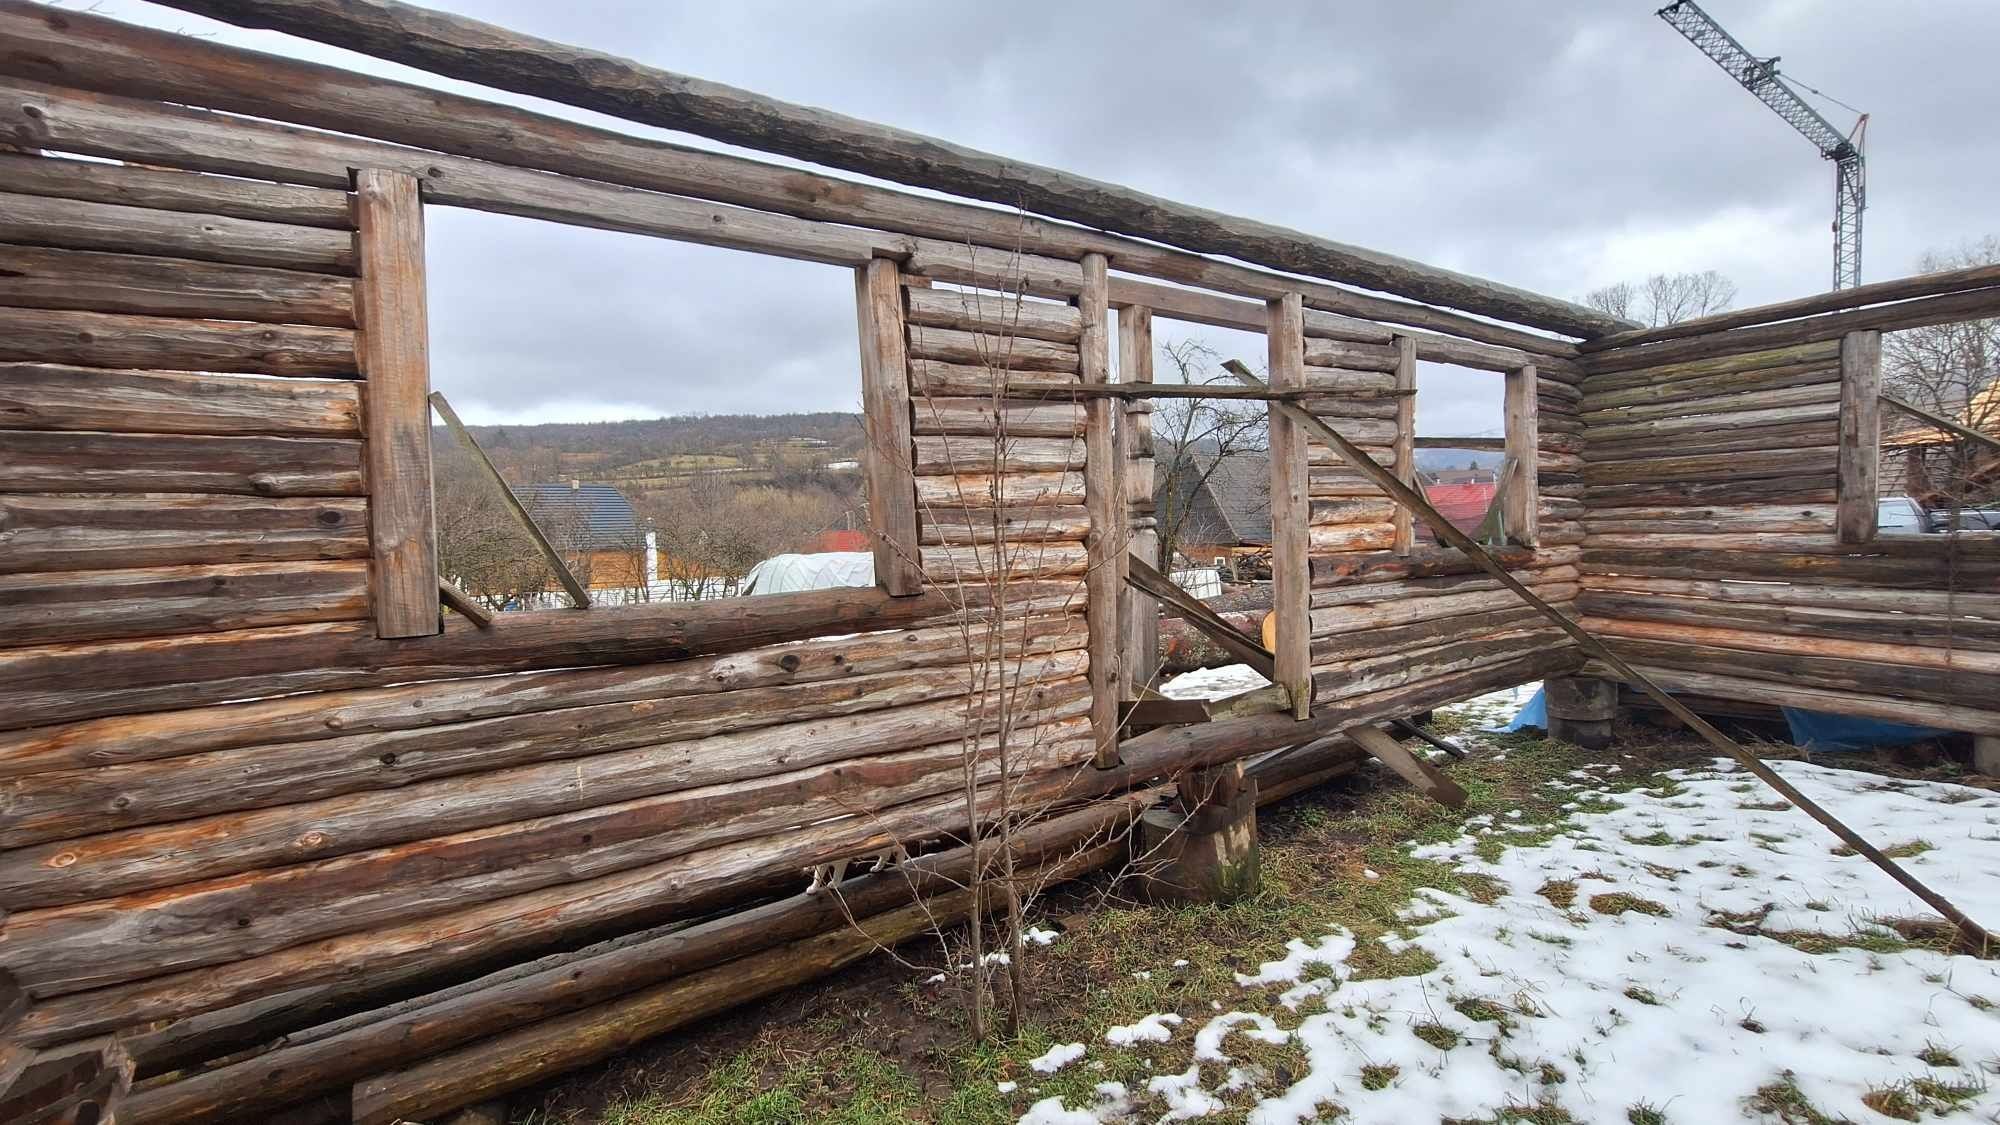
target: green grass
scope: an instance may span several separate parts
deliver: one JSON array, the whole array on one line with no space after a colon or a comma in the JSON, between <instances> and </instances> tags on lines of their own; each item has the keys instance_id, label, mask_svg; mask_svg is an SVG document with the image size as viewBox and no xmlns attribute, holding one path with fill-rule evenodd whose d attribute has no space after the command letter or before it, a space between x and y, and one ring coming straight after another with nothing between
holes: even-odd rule
<instances>
[{"instance_id":1,"label":"green grass","mask_svg":"<svg viewBox=\"0 0 2000 1125\"><path fill-rule=\"evenodd\" d=\"M1626 1117L1629 1125L1667 1125L1668 1120L1663 1110L1649 1103L1641 1101L1627 1108Z\"/></svg>"}]
</instances>

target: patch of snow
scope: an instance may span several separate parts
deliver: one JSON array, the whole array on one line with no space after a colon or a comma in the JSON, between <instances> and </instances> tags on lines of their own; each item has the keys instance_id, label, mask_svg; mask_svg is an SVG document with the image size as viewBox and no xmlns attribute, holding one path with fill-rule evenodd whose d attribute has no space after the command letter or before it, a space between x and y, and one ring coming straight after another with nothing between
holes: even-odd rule
<instances>
[{"instance_id":1,"label":"patch of snow","mask_svg":"<svg viewBox=\"0 0 2000 1125\"><path fill-rule=\"evenodd\" d=\"M938 984L943 983L947 978L945 973L937 973L925 979L925 984Z\"/></svg>"},{"instance_id":2,"label":"patch of snow","mask_svg":"<svg viewBox=\"0 0 2000 1125\"><path fill-rule=\"evenodd\" d=\"M996 1083L996 1092L1003 1094L1009 1094L1015 1092L1018 1088L1018 1083L1011 1080L1007 1080Z\"/></svg>"},{"instance_id":3,"label":"patch of snow","mask_svg":"<svg viewBox=\"0 0 2000 1125\"><path fill-rule=\"evenodd\" d=\"M1270 681L1247 665L1236 664L1215 668L1198 669L1184 673L1165 682L1159 688L1160 694L1173 699L1196 699L1219 700L1270 686Z\"/></svg>"},{"instance_id":4,"label":"patch of snow","mask_svg":"<svg viewBox=\"0 0 2000 1125\"><path fill-rule=\"evenodd\" d=\"M1178 959L1173 962L1172 963L1171 967L1178 968L1186 967L1191 963L1186 959Z\"/></svg>"},{"instance_id":5,"label":"patch of snow","mask_svg":"<svg viewBox=\"0 0 2000 1125\"><path fill-rule=\"evenodd\" d=\"M1026 942L1041 946L1045 946L1053 943L1061 936L1059 931L1049 930L1038 926L1034 926L1024 931L1023 937Z\"/></svg>"},{"instance_id":6,"label":"patch of snow","mask_svg":"<svg viewBox=\"0 0 2000 1125\"><path fill-rule=\"evenodd\" d=\"M1182 1023L1182 1017L1172 1013L1157 1013L1146 1016L1132 1024L1113 1027L1105 1034L1105 1041L1116 1046L1128 1046L1138 1042L1167 1042L1172 1036L1172 1028Z\"/></svg>"},{"instance_id":7,"label":"patch of snow","mask_svg":"<svg viewBox=\"0 0 2000 1125\"><path fill-rule=\"evenodd\" d=\"M1256 974L1235 973L1236 984L1247 987L1258 985L1299 981L1306 964L1315 962L1338 966L1353 952L1354 939L1346 929L1337 929L1320 939L1317 944L1310 944L1298 938L1287 941L1285 958L1263 963Z\"/></svg>"},{"instance_id":8,"label":"patch of snow","mask_svg":"<svg viewBox=\"0 0 2000 1125\"><path fill-rule=\"evenodd\" d=\"M1363 874L1364 878L1371 881L1379 880L1381 877L1379 873L1371 869L1363 868Z\"/></svg>"},{"instance_id":9,"label":"patch of snow","mask_svg":"<svg viewBox=\"0 0 2000 1125\"><path fill-rule=\"evenodd\" d=\"M1086 1047L1083 1043L1057 1044L1042 1055L1029 1061L1029 1066L1038 1073L1052 1074L1080 1058L1086 1053Z\"/></svg>"}]
</instances>

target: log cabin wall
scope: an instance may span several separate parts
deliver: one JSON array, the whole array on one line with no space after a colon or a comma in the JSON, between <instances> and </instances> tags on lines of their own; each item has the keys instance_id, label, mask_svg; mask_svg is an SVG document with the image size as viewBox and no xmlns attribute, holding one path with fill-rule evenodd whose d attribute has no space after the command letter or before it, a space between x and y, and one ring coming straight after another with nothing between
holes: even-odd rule
<instances>
[{"instance_id":1,"label":"log cabin wall","mask_svg":"<svg viewBox=\"0 0 2000 1125\"><path fill-rule=\"evenodd\" d=\"M1582 622L1634 666L1671 690L1986 733L2000 730L2000 539L1991 533L1876 536L1874 474L1876 403L1871 358L1880 333L2000 313L2000 293L1987 270L1894 281L1658 330L1592 343L1582 390L1584 510ZM1843 509L1855 526L1841 533Z\"/></svg>"}]
</instances>

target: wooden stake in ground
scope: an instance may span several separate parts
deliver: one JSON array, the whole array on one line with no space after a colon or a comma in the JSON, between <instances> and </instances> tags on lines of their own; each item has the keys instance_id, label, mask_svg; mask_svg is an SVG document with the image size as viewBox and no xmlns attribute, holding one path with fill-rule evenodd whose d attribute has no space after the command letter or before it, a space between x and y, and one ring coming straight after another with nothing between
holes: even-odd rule
<instances>
[{"instance_id":1,"label":"wooden stake in ground","mask_svg":"<svg viewBox=\"0 0 2000 1125\"><path fill-rule=\"evenodd\" d=\"M1275 407L1290 414L1299 424L1338 452L1348 464L1430 525L1441 543L1459 549L1502 584L1554 622L1590 656L1604 663L1715 747L1730 756L1865 857L1958 928L1958 944L1982 957L1994 947L1990 932L1779 775L1774 770L1643 675L1587 631L1533 593L1477 543L1442 516L1420 495L1311 413L1287 402ZM1245 385L1262 386L1262 381L1239 360L1229 360L1223 367Z\"/></svg>"}]
</instances>

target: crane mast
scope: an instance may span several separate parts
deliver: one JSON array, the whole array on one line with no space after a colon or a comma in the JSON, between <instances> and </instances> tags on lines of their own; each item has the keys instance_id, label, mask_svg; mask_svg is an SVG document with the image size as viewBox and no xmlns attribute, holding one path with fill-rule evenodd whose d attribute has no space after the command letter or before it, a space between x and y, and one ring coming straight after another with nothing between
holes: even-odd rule
<instances>
[{"instance_id":1,"label":"crane mast","mask_svg":"<svg viewBox=\"0 0 2000 1125\"><path fill-rule=\"evenodd\" d=\"M1843 133L1797 94L1779 75L1777 57L1758 59L1692 0L1678 0L1659 10L1658 15L1814 145L1835 165L1835 196L1833 289L1859 285L1861 263L1862 215L1865 208L1865 160L1858 142L1868 120L1864 114L1853 136Z\"/></svg>"}]
</instances>

